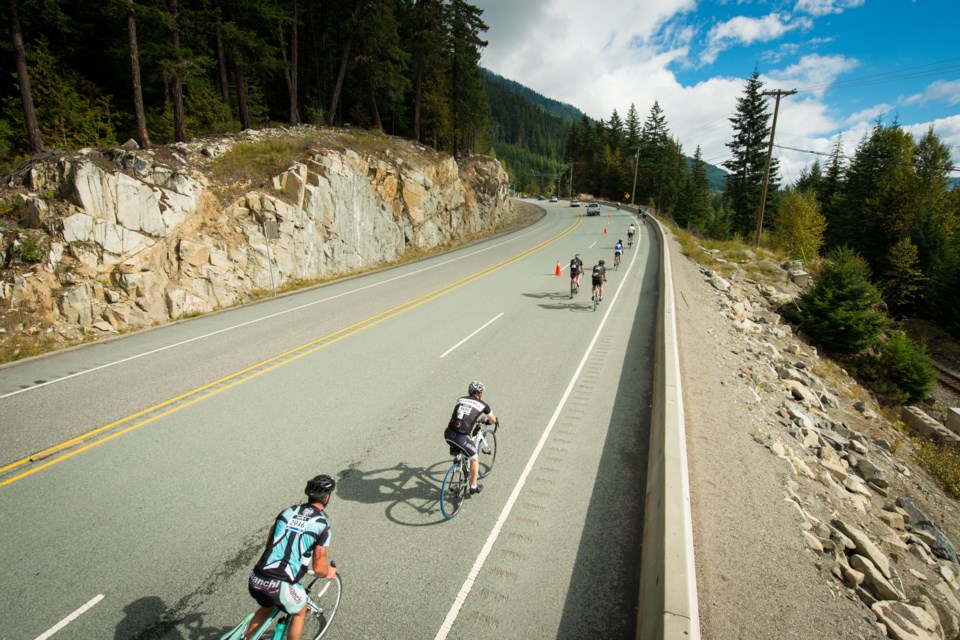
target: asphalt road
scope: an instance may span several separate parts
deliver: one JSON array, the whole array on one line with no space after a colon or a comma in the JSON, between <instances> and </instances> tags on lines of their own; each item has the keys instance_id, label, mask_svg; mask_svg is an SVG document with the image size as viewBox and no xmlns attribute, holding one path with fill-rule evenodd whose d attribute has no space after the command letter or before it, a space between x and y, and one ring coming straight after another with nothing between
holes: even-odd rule
<instances>
[{"instance_id":1,"label":"asphalt road","mask_svg":"<svg viewBox=\"0 0 960 640\"><path fill-rule=\"evenodd\" d=\"M55 638L218 638L254 607L245 582L276 512L300 500L306 479L322 471L339 477L329 511L334 531L331 550L345 581L344 598L330 638L531 638L634 637L652 375L658 248L644 229L618 271L610 271L604 302L593 312L587 273L578 297L570 299L566 264L579 251L588 267L602 257L612 266L613 242L625 235L630 216L605 207L600 218L582 218L564 203L544 205L548 216L527 229L410 265L0 369L0 567L0 639L35 639L88 604ZM443 522L436 497L450 459L441 434L454 401L474 378L486 382L486 398L502 421L497 462L483 493L468 500L454 521ZM553 275L557 259L565 272Z\"/></svg>"}]
</instances>

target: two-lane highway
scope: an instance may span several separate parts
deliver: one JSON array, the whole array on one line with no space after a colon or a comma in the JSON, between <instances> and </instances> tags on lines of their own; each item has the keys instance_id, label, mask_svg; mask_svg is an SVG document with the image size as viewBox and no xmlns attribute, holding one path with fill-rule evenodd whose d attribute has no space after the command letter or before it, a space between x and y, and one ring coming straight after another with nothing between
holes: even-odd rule
<instances>
[{"instance_id":1,"label":"two-lane highway","mask_svg":"<svg viewBox=\"0 0 960 640\"><path fill-rule=\"evenodd\" d=\"M334 529L331 553L344 575L345 593L332 638L632 637L636 612L659 251L643 228L617 272L610 269L604 302L593 312L587 272L579 296L570 299L566 264L579 251L588 269L601 257L612 267L614 241L625 236L631 216L605 207L601 218L586 218L562 204L546 205L547 217L525 230L412 264L0 370L0 540L5 579L0 588L0 639L37 638L79 610L55 638L217 638L253 607L245 582L276 512L300 500L305 479L323 471L337 476L339 485L329 510ZM496 465L483 493L468 500L455 520L443 522L437 501L441 478L450 462L441 434L454 401L474 378L485 381L487 399L503 422ZM565 272L554 276L557 259Z\"/></svg>"}]
</instances>

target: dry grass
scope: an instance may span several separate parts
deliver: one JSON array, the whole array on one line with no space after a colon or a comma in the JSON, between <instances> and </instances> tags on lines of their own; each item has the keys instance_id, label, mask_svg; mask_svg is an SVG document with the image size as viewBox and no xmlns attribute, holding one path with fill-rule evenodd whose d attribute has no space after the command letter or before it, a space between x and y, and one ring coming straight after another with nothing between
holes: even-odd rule
<instances>
[{"instance_id":1,"label":"dry grass","mask_svg":"<svg viewBox=\"0 0 960 640\"><path fill-rule=\"evenodd\" d=\"M913 442L914 446L914 459L920 466L933 476L945 491L954 498L960 499L960 452L949 446L941 446L920 438L915 438Z\"/></svg>"}]
</instances>

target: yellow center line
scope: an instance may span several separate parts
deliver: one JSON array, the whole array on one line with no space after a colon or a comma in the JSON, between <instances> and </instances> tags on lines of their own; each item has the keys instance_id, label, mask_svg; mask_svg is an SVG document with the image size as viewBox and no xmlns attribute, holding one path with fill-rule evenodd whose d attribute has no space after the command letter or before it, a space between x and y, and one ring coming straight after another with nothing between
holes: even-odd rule
<instances>
[{"instance_id":1,"label":"yellow center line","mask_svg":"<svg viewBox=\"0 0 960 640\"><path fill-rule=\"evenodd\" d=\"M166 410L49 461L0 482L0 487L5 486L147 424L178 411L303 357L444 295L510 265L558 240L573 231L582 221L582 215L578 212L576 222L560 233L512 257L427 293L316 339L189 391L100 427L0 468L0 473L17 467L116 427L120 426L166 407ZM186 402L180 402L188 398L192 398Z\"/></svg>"}]
</instances>

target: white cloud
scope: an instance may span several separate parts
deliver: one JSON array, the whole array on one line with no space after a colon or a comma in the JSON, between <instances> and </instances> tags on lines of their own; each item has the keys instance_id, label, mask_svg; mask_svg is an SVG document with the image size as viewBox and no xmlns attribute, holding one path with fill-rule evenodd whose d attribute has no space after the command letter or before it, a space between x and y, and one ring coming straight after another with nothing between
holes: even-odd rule
<instances>
[{"instance_id":1,"label":"white cloud","mask_svg":"<svg viewBox=\"0 0 960 640\"><path fill-rule=\"evenodd\" d=\"M960 80L952 81L937 80L928 86L922 94L917 94L906 99L903 103L908 105L918 103L922 104L932 101L946 101L948 104L953 105L960 103Z\"/></svg>"},{"instance_id":2,"label":"white cloud","mask_svg":"<svg viewBox=\"0 0 960 640\"><path fill-rule=\"evenodd\" d=\"M819 16L842 13L846 9L858 7L863 5L865 0L798 0L795 7L795 11L806 13L815 16Z\"/></svg>"},{"instance_id":3,"label":"white cloud","mask_svg":"<svg viewBox=\"0 0 960 640\"><path fill-rule=\"evenodd\" d=\"M951 147L951 156L955 167L960 166L960 114L927 122L904 126L904 130L908 132L918 139L927 133L928 129L932 126L935 133L944 144ZM956 171L950 175L956 177L960 176L960 172Z\"/></svg>"},{"instance_id":4,"label":"white cloud","mask_svg":"<svg viewBox=\"0 0 960 640\"><path fill-rule=\"evenodd\" d=\"M738 44L750 44L756 42L765 42L774 40L793 30L811 28L813 23L809 18L793 18L785 14L773 13L761 18L752 18L744 16L738 16L714 26L708 34L708 44L701 56L701 62L707 64L714 62L719 54L724 50Z\"/></svg>"},{"instance_id":5,"label":"white cloud","mask_svg":"<svg viewBox=\"0 0 960 640\"><path fill-rule=\"evenodd\" d=\"M783 70L773 71L768 74L772 81L780 85L791 85L795 88L805 89L816 96L822 98L825 92L837 77L856 68L859 64L857 60L840 55L826 56L811 54L803 57L795 64L789 66Z\"/></svg>"},{"instance_id":6,"label":"white cloud","mask_svg":"<svg viewBox=\"0 0 960 640\"><path fill-rule=\"evenodd\" d=\"M878 117L883 118L894 109L894 106L886 103L880 103L853 113L846 117L843 122L843 126L852 127L856 126L859 129L868 130L872 128Z\"/></svg>"}]
</instances>

